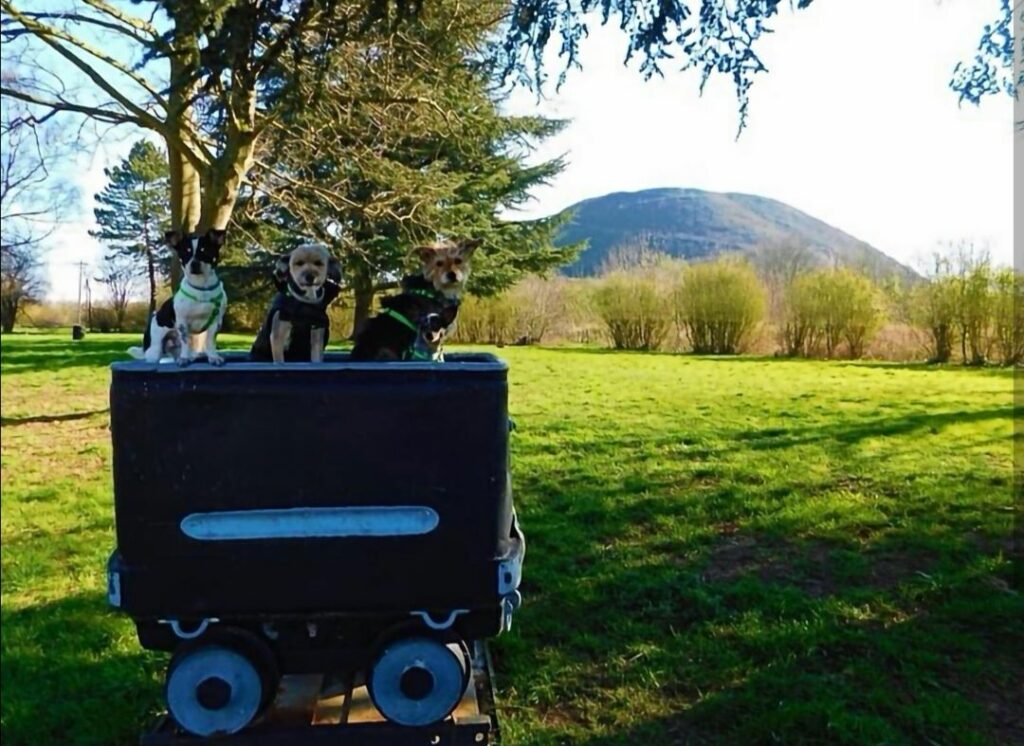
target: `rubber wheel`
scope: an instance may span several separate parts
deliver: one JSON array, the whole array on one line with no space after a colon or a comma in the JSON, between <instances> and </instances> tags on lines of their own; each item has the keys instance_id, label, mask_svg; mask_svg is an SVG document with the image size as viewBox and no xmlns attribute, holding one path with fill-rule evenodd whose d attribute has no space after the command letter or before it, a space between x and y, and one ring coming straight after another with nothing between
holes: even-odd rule
<instances>
[{"instance_id":1,"label":"rubber wheel","mask_svg":"<svg viewBox=\"0 0 1024 746\"><path fill-rule=\"evenodd\" d=\"M386 719L401 725L417 727L431 725L447 718L460 702L468 684L471 666L463 644L426 636L410 636L391 641L383 646L373 663L367 678L367 689L373 704Z\"/></svg>"},{"instance_id":2,"label":"rubber wheel","mask_svg":"<svg viewBox=\"0 0 1024 746\"><path fill-rule=\"evenodd\" d=\"M180 646L175 652L169 665L165 685L165 697L170 715L183 730L198 736L237 733L264 713L276 695L280 677L279 670L272 650L258 635L236 628L221 628Z\"/></svg>"}]
</instances>

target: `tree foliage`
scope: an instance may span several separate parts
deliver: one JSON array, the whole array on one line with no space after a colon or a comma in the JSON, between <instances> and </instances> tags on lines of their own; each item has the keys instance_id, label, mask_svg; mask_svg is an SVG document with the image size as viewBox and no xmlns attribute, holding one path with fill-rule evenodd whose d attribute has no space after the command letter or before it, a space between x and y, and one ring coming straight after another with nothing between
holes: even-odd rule
<instances>
[{"instance_id":1,"label":"tree foliage","mask_svg":"<svg viewBox=\"0 0 1024 746\"><path fill-rule=\"evenodd\" d=\"M94 198L99 207L94 208L94 216L99 229L89 232L108 247L107 264L120 268L127 265L113 260L119 257L127 258L137 274L147 276L151 313L155 310L158 285L170 279L173 259L163 240L164 231L170 227L169 196L169 183L166 154L148 140L140 140L133 145L127 157L119 165L103 170L109 182Z\"/></svg>"},{"instance_id":2,"label":"tree foliage","mask_svg":"<svg viewBox=\"0 0 1024 746\"><path fill-rule=\"evenodd\" d=\"M326 243L341 257L356 297L356 326L366 316L375 289L392 286L408 261L409 248L442 235L481 237L485 248L475 256L471 291L487 296L508 287L524 274L541 272L572 259L576 247L553 247L553 239L564 218L518 221L507 218L530 198L531 189L552 179L564 166L560 159L531 164L526 162L536 143L558 131L563 123L538 117L503 116L490 65L481 55L500 18L500 3L439 2L421 10L416 23L403 26L369 57L363 50L341 50L324 63L323 76L296 89L283 89L276 105L283 115L269 130L251 190L237 219L261 245L279 248L310 238Z\"/></svg>"},{"instance_id":3,"label":"tree foliage","mask_svg":"<svg viewBox=\"0 0 1024 746\"><path fill-rule=\"evenodd\" d=\"M114 315L114 328L119 331L123 331L127 311L138 277L138 269L133 258L128 255L115 253L106 257L101 264L99 270L99 275L95 277L96 281L105 287L108 298L109 306Z\"/></svg>"},{"instance_id":4,"label":"tree foliage","mask_svg":"<svg viewBox=\"0 0 1024 746\"><path fill-rule=\"evenodd\" d=\"M558 54L564 65L557 80L560 87L570 69L579 67L580 42L587 36L591 25L615 23L625 34L624 63L636 62L643 77L661 76L669 65L681 70L696 70L699 76L701 92L713 75L724 75L732 82L738 102L740 132L748 120L750 90L756 75L768 71L757 52L758 41L771 30L769 23L778 13L782 3L778 0L516 0L512 4L507 33L503 47L502 76L541 89L547 79L543 55L549 44L557 39L559 46ZM813 0L796 0L789 5L797 9L807 8Z\"/></svg>"},{"instance_id":5,"label":"tree foliage","mask_svg":"<svg viewBox=\"0 0 1024 746\"><path fill-rule=\"evenodd\" d=\"M1014 78L1014 52L1015 46L1013 29L1014 11L1011 0L1000 0L1000 15L995 21L985 26L976 54L970 62L957 63L949 86L960 95L960 100L978 105L985 96L1003 93L1013 97L1024 81ZM1016 11L1024 18L1024 5Z\"/></svg>"}]
</instances>

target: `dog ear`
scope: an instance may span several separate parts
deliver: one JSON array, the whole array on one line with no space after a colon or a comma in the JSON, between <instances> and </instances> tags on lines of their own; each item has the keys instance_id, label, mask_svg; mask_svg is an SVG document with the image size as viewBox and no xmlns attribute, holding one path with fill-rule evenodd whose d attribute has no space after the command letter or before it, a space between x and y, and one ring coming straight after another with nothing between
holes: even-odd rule
<instances>
[{"instance_id":1,"label":"dog ear","mask_svg":"<svg viewBox=\"0 0 1024 746\"><path fill-rule=\"evenodd\" d=\"M169 230L164 232L164 241L170 248L176 249L183 238L183 233L179 230Z\"/></svg>"},{"instance_id":2,"label":"dog ear","mask_svg":"<svg viewBox=\"0 0 1024 746\"><path fill-rule=\"evenodd\" d=\"M445 327L451 326L455 321L458 311L458 305L451 304L445 306L442 310L441 315L441 319Z\"/></svg>"},{"instance_id":3,"label":"dog ear","mask_svg":"<svg viewBox=\"0 0 1024 746\"><path fill-rule=\"evenodd\" d=\"M207 233L207 239L209 244L213 247L219 249L224 246L226 235L226 230L222 229L210 229Z\"/></svg>"},{"instance_id":4,"label":"dog ear","mask_svg":"<svg viewBox=\"0 0 1024 746\"><path fill-rule=\"evenodd\" d=\"M483 241L477 238L478 239L469 239L465 240L460 243L460 254L465 257L469 257L474 251L482 245Z\"/></svg>"},{"instance_id":5,"label":"dog ear","mask_svg":"<svg viewBox=\"0 0 1024 746\"><path fill-rule=\"evenodd\" d=\"M290 253L279 255L275 260L273 270L273 275L276 282L286 282L288 278L290 262Z\"/></svg>"},{"instance_id":6,"label":"dog ear","mask_svg":"<svg viewBox=\"0 0 1024 746\"><path fill-rule=\"evenodd\" d=\"M342 279L342 270L340 261L332 257L328 257L327 274L327 279L339 284Z\"/></svg>"},{"instance_id":7,"label":"dog ear","mask_svg":"<svg viewBox=\"0 0 1024 746\"><path fill-rule=\"evenodd\" d=\"M411 250L410 255L416 256L421 263L426 263L433 259L437 251L436 246L418 246Z\"/></svg>"}]
</instances>

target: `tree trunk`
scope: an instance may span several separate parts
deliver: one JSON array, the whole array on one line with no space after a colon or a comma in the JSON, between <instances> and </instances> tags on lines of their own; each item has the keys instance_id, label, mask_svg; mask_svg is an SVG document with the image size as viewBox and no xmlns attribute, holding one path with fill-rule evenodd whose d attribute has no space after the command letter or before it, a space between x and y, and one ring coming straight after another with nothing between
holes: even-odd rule
<instances>
[{"instance_id":1,"label":"tree trunk","mask_svg":"<svg viewBox=\"0 0 1024 746\"><path fill-rule=\"evenodd\" d=\"M351 337L354 338L368 318L372 309L374 296L373 277L368 266L361 262L352 266L353 272L353 288L355 301L353 325Z\"/></svg>"},{"instance_id":2,"label":"tree trunk","mask_svg":"<svg viewBox=\"0 0 1024 746\"><path fill-rule=\"evenodd\" d=\"M167 122L185 132L191 122L192 110L191 102L195 93L199 55L198 41L186 15L173 13L176 37L172 42L176 53L170 56L170 82L168 101ZM170 142L166 141L169 170L171 228L188 233L195 231L199 223L201 214L201 175L192 162ZM182 275L182 269L177 261L171 261L171 277L172 291L179 286Z\"/></svg>"},{"instance_id":3,"label":"tree trunk","mask_svg":"<svg viewBox=\"0 0 1024 746\"><path fill-rule=\"evenodd\" d=\"M10 333L13 329L17 313L17 302L5 297L0 305L0 329L4 333Z\"/></svg>"},{"instance_id":4,"label":"tree trunk","mask_svg":"<svg viewBox=\"0 0 1024 746\"><path fill-rule=\"evenodd\" d=\"M211 170L210 177L203 195L200 229L226 229L233 213L241 187L252 165L255 155L257 135L255 130L256 104L255 83L246 79L247 73L235 71L233 75L232 90L227 113L228 120L227 135L223 151Z\"/></svg>"}]
</instances>

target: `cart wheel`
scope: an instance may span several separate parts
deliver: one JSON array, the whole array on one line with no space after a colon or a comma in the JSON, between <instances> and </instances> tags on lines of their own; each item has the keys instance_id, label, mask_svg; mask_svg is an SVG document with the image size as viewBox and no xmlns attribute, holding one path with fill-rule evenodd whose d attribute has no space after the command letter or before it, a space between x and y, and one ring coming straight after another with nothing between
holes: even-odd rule
<instances>
[{"instance_id":1,"label":"cart wheel","mask_svg":"<svg viewBox=\"0 0 1024 746\"><path fill-rule=\"evenodd\" d=\"M169 713L181 728L194 735L203 736L235 733L250 723L259 713L267 697L263 678L256 662L233 647L216 643L204 643L175 652L168 670L165 692Z\"/></svg>"},{"instance_id":2,"label":"cart wheel","mask_svg":"<svg viewBox=\"0 0 1024 746\"><path fill-rule=\"evenodd\" d=\"M468 681L470 662L464 651L464 647L457 642L446 644L442 641L427 637L406 637L387 644L376 658L369 675L367 687L372 702L384 717L393 722L408 726L425 726L441 721L455 709L464 694Z\"/></svg>"},{"instance_id":3,"label":"cart wheel","mask_svg":"<svg viewBox=\"0 0 1024 746\"><path fill-rule=\"evenodd\" d=\"M264 638L245 629L234 627L222 627L210 631L202 640L226 647L242 654L255 666L260 676L263 695L261 699L259 714L262 714L273 701L277 693L281 675L275 654Z\"/></svg>"}]
</instances>

